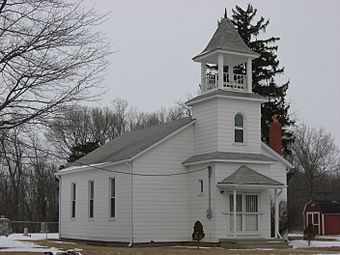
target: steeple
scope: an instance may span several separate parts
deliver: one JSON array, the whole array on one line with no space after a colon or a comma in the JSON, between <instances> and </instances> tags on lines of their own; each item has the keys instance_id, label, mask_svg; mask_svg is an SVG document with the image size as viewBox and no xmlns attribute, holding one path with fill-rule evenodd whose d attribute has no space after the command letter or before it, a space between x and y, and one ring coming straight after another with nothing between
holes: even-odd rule
<instances>
[{"instance_id":1,"label":"steeple","mask_svg":"<svg viewBox=\"0 0 340 255\"><path fill-rule=\"evenodd\" d=\"M226 17L226 9L225 13L219 24L217 29L208 44L202 52L193 58L193 61L201 63L201 92L204 93L214 89L234 90L241 92L252 92L252 59L259 57L259 54L249 48L238 33L231 20ZM207 63L209 67L217 65L218 71L214 68L207 68Z\"/></svg>"}]
</instances>

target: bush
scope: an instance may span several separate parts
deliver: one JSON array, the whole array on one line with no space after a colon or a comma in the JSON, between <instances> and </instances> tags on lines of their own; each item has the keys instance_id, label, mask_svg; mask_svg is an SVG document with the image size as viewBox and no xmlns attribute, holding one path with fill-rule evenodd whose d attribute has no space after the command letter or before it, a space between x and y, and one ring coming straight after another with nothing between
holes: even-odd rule
<instances>
[{"instance_id":1,"label":"bush","mask_svg":"<svg viewBox=\"0 0 340 255\"><path fill-rule=\"evenodd\" d=\"M202 223L200 221L196 221L193 228L194 230L192 234L192 239L195 241L197 241L197 249L199 249L200 241L205 237L205 233L204 232Z\"/></svg>"},{"instance_id":2,"label":"bush","mask_svg":"<svg viewBox=\"0 0 340 255\"><path fill-rule=\"evenodd\" d=\"M308 240L308 246L310 246L311 239L312 240L314 240L317 234L318 233L316 228L311 224L310 224L304 229L303 234L304 232L304 237L303 235L304 240Z\"/></svg>"}]
</instances>

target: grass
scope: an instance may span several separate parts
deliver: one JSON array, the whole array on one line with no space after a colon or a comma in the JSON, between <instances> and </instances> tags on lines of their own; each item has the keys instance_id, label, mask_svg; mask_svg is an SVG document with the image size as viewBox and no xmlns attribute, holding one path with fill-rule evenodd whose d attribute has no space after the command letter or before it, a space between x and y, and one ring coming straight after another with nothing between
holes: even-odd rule
<instances>
[{"instance_id":1,"label":"grass","mask_svg":"<svg viewBox=\"0 0 340 255\"><path fill-rule=\"evenodd\" d=\"M315 248L299 249L281 249L269 250L251 249L251 253L249 249L231 250L220 248L210 248L208 249L202 248L198 250L193 248L162 247L146 247L140 248L112 247L86 244L81 242L77 243L71 242L62 242L50 240L46 240L42 241L34 241L34 243L44 246L57 248L62 250L75 249L73 248L82 249L82 255L227 255L247 255L251 254L258 255L308 255L324 253L331 254L340 254L340 247ZM9 255L37 255L40 253L16 252L0 252L0 255L8 254Z\"/></svg>"},{"instance_id":2,"label":"grass","mask_svg":"<svg viewBox=\"0 0 340 255\"><path fill-rule=\"evenodd\" d=\"M216 248L206 249L202 248L198 250L193 248L158 247L152 248L148 247L142 248L121 248L104 246L90 245L82 243L65 242L61 243L57 241L48 240L44 241L36 241L35 243L43 246L54 247L64 250L77 248L83 250L82 255L227 255L247 255L251 254L260 255L296 255L300 254L304 255L325 253L330 254L335 253L340 254L340 247L334 248L319 248L297 249L286 249L264 250L258 250L254 249L250 250L228 250L220 248ZM0 255L8 254L9 255L37 255L38 253L3 252L2 252L0 252Z\"/></svg>"}]
</instances>

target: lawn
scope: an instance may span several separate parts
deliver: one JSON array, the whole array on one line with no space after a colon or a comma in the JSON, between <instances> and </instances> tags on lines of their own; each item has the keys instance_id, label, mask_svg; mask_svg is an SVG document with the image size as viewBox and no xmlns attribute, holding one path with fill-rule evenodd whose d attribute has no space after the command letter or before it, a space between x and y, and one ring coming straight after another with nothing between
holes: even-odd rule
<instances>
[{"instance_id":1,"label":"lawn","mask_svg":"<svg viewBox=\"0 0 340 255\"><path fill-rule=\"evenodd\" d=\"M198 250L193 248L162 247L152 248L148 247L144 248L124 248L90 245L80 243L66 242L62 242L50 240L43 241L34 241L37 245L59 248L57 249L65 250L77 248L78 249L82 249L81 253L84 255L211 255L247 255L251 254L266 255L286 255L309 254L340 254L340 247L336 247L299 249L285 249L281 250L277 249L274 250L270 249L234 250L230 250L219 248L202 248ZM37 253L30 253L10 252L0 253L1 255L5 254L12 255L19 255L23 254L30 255L37 255Z\"/></svg>"}]
</instances>

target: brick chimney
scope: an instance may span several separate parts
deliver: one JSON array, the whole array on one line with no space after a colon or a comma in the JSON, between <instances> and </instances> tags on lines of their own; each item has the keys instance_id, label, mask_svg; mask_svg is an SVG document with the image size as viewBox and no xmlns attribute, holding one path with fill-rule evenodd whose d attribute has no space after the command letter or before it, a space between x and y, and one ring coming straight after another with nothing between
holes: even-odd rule
<instances>
[{"instance_id":1,"label":"brick chimney","mask_svg":"<svg viewBox=\"0 0 340 255\"><path fill-rule=\"evenodd\" d=\"M272 116L273 123L270 123L269 136L269 146L275 151L279 154L282 155L282 126L280 122L279 123L278 115L276 114Z\"/></svg>"}]
</instances>

